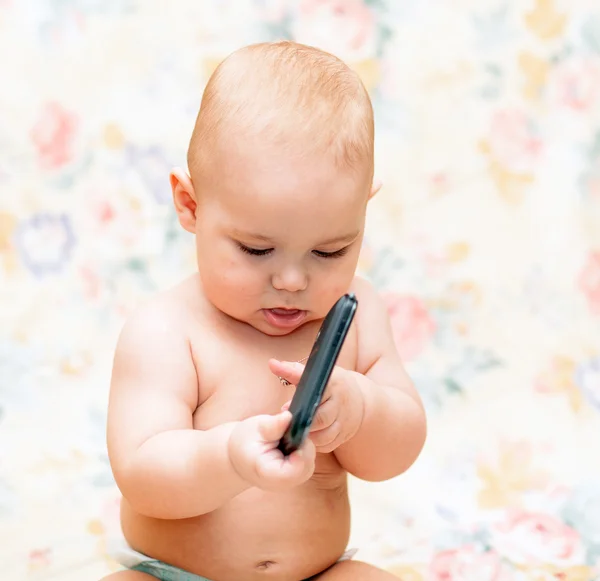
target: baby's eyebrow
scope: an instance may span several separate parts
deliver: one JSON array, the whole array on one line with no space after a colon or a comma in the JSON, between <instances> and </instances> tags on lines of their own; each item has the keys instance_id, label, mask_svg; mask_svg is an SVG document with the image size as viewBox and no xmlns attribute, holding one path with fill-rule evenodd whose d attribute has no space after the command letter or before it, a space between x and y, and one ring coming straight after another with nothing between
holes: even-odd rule
<instances>
[{"instance_id":1,"label":"baby's eyebrow","mask_svg":"<svg viewBox=\"0 0 600 581\"><path fill-rule=\"evenodd\" d=\"M265 235L256 233L245 232L234 228L231 235L244 239L251 239L267 243L274 243L274 239ZM325 246L343 243L349 244L358 237L360 233L358 230L347 234L339 236L320 242L319 245Z\"/></svg>"},{"instance_id":2,"label":"baby's eyebrow","mask_svg":"<svg viewBox=\"0 0 600 581\"><path fill-rule=\"evenodd\" d=\"M235 229L231 232L233 236L245 239L251 238L252 239L270 243L275 241L271 238L262 234L245 232L241 230Z\"/></svg>"},{"instance_id":3,"label":"baby's eyebrow","mask_svg":"<svg viewBox=\"0 0 600 581\"><path fill-rule=\"evenodd\" d=\"M360 232L355 230L354 232L344 235L329 239L325 241L321 242L321 245L330 245L342 243L349 243L355 240L359 236Z\"/></svg>"}]
</instances>

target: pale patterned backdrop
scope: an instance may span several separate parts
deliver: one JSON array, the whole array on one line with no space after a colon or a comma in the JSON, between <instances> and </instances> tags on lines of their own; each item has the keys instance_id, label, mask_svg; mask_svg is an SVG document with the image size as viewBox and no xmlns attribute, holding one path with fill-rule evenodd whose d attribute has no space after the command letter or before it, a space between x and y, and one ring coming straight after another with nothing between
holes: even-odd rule
<instances>
[{"instance_id":1,"label":"pale patterned backdrop","mask_svg":"<svg viewBox=\"0 0 600 581\"><path fill-rule=\"evenodd\" d=\"M372 206L361 270L386 293L397 341L430 412L430 435L423 457L407 475L379 486L352 482L356 508L353 544L362 549L358 556L394 570L406 581L589 580L600 574L600 19L599 0L301 0L179 0L0 0L0 563L5 580L95 580L115 567L106 556L107 542L116 532L117 493L108 467L104 440L105 409L112 348L124 316L144 297L179 280L193 269L193 243L177 226L170 204L167 171L183 161L203 85L218 61L240 45L258 40L292 38L329 49L357 69L371 92L377 115L377 173L386 185Z\"/></svg>"}]
</instances>

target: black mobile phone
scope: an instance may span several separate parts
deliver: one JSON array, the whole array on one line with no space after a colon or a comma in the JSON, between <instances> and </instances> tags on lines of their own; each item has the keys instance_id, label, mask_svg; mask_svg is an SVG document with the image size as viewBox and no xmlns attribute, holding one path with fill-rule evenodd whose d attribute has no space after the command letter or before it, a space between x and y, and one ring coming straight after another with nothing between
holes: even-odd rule
<instances>
[{"instance_id":1,"label":"black mobile phone","mask_svg":"<svg viewBox=\"0 0 600 581\"><path fill-rule=\"evenodd\" d=\"M341 297L333 306L325 318L321 326L291 402L289 410L292 415L291 423L281 439L278 448L285 455L289 455L301 447L308 433L328 382L355 314L358 305L358 301L352 292Z\"/></svg>"}]
</instances>

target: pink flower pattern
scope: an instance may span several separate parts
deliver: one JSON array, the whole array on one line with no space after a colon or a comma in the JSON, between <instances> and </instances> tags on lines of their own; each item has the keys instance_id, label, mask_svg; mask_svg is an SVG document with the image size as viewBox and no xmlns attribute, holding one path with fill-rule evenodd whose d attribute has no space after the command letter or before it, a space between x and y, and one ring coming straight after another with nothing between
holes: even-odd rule
<instances>
[{"instance_id":1,"label":"pink flower pattern","mask_svg":"<svg viewBox=\"0 0 600 581\"><path fill-rule=\"evenodd\" d=\"M527 116L525 112L517 109L502 109L495 112L491 121L489 140L491 153L494 159L508 170L515 173L528 173L532 172L541 154L543 142L536 132L533 121Z\"/></svg>"},{"instance_id":2,"label":"pink flower pattern","mask_svg":"<svg viewBox=\"0 0 600 581\"><path fill-rule=\"evenodd\" d=\"M74 140L78 124L77 116L66 110L60 103L50 102L44 106L38 119L31 131L31 138L37 153L40 166L46 170L58 169L70 162L74 154Z\"/></svg>"},{"instance_id":3,"label":"pink flower pattern","mask_svg":"<svg viewBox=\"0 0 600 581\"><path fill-rule=\"evenodd\" d=\"M587 260L579 278L579 288L587 300L589 306L592 313L596 315L600 315L600 251L594 251L589 253Z\"/></svg>"},{"instance_id":4,"label":"pink flower pattern","mask_svg":"<svg viewBox=\"0 0 600 581\"><path fill-rule=\"evenodd\" d=\"M419 297L391 294L386 294L384 298L390 317L394 339L401 356L408 361L415 359L420 355L434 334L435 324Z\"/></svg>"},{"instance_id":5,"label":"pink flower pattern","mask_svg":"<svg viewBox=\"0 0 600 581\"><path fill-rule=\"evenodd\" d=\"M514 577L508 567L503 564L498 554L494 551L482 551L473 545L470 545L444 551L435 555L430 565L430 581L511 581Z\"/></svg>"},{"instance_id":6,"label":"pink flower pattern","mask_svg":"<svg viewBox=\"0 0 600 581\"><path fill-rule=\"evenodd\" d=\"M513 514L504 522L497 526L494 532L494 545L499 552L514 563L567 565L581 562L583 549L580 537L575 530L552 516L547 514L521 511Z\"/></svg>"}]
</instances>

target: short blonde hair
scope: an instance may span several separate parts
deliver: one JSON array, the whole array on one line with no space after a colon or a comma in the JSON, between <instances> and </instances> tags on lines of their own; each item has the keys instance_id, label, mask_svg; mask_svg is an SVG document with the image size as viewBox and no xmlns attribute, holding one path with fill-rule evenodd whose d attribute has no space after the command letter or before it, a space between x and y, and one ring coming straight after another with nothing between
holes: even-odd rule
<instances>
[{"instance_id":1,"label":"short blonde hair","mask_svg":"<svg viewBox=\"0 0 600 581\"><path fill-rule=\"evenodd\" d=\"M255 44L237 50L220 63L210 78L205 89L188 150L188 167L192 175L203 170L211 150L223 143L227 136L265 140L283 151L289 150L330 155L337 165L353 169L368 163L372 175L374 140L373 110L369 96L358 75L337 57L316 48L288 41Z\"/></svg>"}]
</instances>

